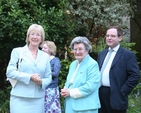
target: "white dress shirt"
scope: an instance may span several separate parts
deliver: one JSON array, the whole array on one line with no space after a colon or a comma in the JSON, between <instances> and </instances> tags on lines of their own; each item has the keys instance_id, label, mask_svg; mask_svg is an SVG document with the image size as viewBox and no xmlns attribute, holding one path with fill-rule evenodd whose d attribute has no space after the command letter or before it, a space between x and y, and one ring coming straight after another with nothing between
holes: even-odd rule
<instances>
[{"instance_id":1,"label":"white dress shirt","mask_svg":"<svg viewBox=\"0 0 141 113\"><path fill-rule=\"evenodd\" d=\"M111 50L113 50L111 54L110 58L102 74L102 79L101 83L102 81L102 86L106 86L110 87L109 74L110 69L114 58L117 52L117 50L118 50L120 45L117 45L116 47ZM108 52L105 58L105 60L107 56L108 56ZM111 49L110 47L109 49Z\"/></svg>"}]
</instances>

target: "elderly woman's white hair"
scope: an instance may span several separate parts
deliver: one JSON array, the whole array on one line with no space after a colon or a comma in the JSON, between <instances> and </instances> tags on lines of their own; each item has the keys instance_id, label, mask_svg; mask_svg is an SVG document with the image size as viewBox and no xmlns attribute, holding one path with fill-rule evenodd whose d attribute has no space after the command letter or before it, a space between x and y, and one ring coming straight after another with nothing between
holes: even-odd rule
<instances>
[{"instance_id":1,"label":"elderly woman's white hair","mask_svg":"<svg viewBox=\"0 0 141 113\"><path fill-rule=\"evenodd\" d=\"M86 49L89 53L92 52L92 47L90 41L88 40L89 39L83 36L78 36L76 37L71 41L70 47L73 51L74 47L74 43L75 44L83 43L84 44Z\"/></svg>"}]
</instances>

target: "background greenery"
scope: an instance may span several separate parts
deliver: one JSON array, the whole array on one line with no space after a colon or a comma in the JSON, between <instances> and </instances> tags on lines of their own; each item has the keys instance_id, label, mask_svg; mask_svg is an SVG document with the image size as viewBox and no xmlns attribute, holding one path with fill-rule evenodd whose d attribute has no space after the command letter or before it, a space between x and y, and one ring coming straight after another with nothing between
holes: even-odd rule
<instances>
[{"instance_id":1,"label":"background greenery","mask_svg":"<svg viewBox=\"0 0 141 113\"><path fill-rule=\"evenodd\" d=\"M93 51L90 55L95 59L97 59L97 55L99 51L100 51L106 47L104 37L106 28L110 25L119 25L124 31L125 39L130 38L132 42L135 38L137 42L126 43L126 40L122 42L123 46L135 52L137 56L139 62L141 62L140 56L141 50L136 48L140 48L140 44L137 43L141 40L135 37L141 37L141 23L135 18L141 18L141 9L139 9L141 4L140 0L81 0L1 0L0 3L1 4L0 9L0 52L1 50L0 59L0 75L1 73L0 80L0 113L9 113L9 93L11 88L10 84L6 80L5 72L8 63L11 51L14 47L23 46L25 45L26 32L28 28L32 23L36 23L41 25L44 27L46 34L46 40L50 40L54 41L57 46L58 50L57 56L61 59L62 67L61 72L59 78L59 87L62 88L65 82L69 66L69 65L73 59L73 56L70 50L69 46L70 42L74 36L80 35L84 35L88 37L91 42L93 47ZM141 87L139 83L129 97L129 106L128 113L141 113L141 97L140 95L141 91ZM134 21L139 26L131 29L135 30L139 27L139 31L136 35L132 36L132 31L131 34L132 37L128 38L128 32L130 31L129 26L129 21L125 20L123 22L123 17L128 17L127 19ZM61 98L61 104L63 109L63 98Z\"/></svg>"}]
</instances>

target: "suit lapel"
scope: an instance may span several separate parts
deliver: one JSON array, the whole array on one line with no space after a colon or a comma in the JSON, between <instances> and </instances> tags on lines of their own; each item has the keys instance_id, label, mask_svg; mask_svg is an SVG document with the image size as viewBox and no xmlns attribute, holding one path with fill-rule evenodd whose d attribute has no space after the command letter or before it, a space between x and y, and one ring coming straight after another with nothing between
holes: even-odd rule
<instances>
[{"instance_id":1,"label":"suit lapel","mask_svg":"<svg viewBox=\"0 0 141 113\"><path fill-rule=\"evenodd\" d=\"M38 52L36 60L35 61L30 51L29 50L27 45L23 47L23 55L27 56L35 65L38 61L39 63L39 60L42 58L39 56L42 56L41 53L42 52L38 50Z\"/></svg>"},{"instance_id":2,"label":"suit lapel","mask_svg":"<svg viewBox=\"0 0 141 113\"><path fill-rule=\"evenodd\" d=\"M113 67L121 56L123 52L123 49L120 47L117 52L111 66L111 69Z\"/></svg>"},{"instance_id":3,"label":"suit lapel","mask_svg":"<svg viewBox=\"0 0 141 113\"><path fill-rule=\"evenodd\" d=\"M41 60L43 55L42 56L42 51L38 50L37 58L36 58L35 62L37 63Z\"/></svg>"}]
</instances>

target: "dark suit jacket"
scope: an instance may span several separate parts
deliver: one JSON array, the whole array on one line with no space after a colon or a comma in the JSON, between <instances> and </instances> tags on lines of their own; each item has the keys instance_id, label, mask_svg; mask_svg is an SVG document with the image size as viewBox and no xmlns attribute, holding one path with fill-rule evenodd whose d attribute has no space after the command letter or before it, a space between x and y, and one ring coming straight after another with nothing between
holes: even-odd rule
<instances>
[{"instance_id":1,"label":"dark suit jacket","mask_svg":"<svg viewBox=\"0 0 141 113\"><path fill-rule=\"evenodd\" d=\"M124 110L128 108L128 96L131 92L134 87L136 86L139 81L140 77L140 71L139 67L137 63L136 57L134 53L121 47L120 47L117 52L113 61L111 67L109 74L110 84L110 102L113 109L122 110ZM101 69L104 59L108 51L108 49L106 49L99 53L98 58L98 62L100 69Z\"/></svg>"}]
</instances>

